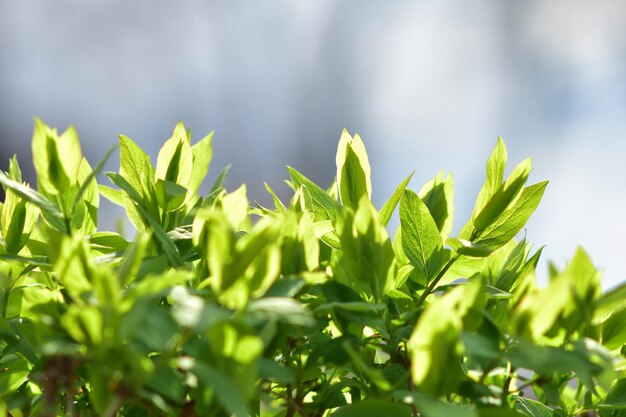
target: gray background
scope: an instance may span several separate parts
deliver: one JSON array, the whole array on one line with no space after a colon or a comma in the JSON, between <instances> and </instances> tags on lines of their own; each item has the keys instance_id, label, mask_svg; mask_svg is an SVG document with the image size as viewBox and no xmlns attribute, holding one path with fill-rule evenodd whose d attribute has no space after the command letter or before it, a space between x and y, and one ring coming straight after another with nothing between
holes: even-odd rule
<instances>
[{"instance_id":1,"label":"gray background","mask_svg":"<svg viewBox=\"0 0 626 417\"><path fill-rule=\"evenodd\" d=\"M605 272L606 288L623 280L623 237L626 230L626 171L626 2L605 0L499 1L336 1L322 0L245 2L241 1L55 0L0 0L0 168L14 152L28 169L33 115L63 130L69 123L77 126L87 158L94 164L123 132L154 155L180 119L190 126L195 139L215 129L213 177L228 163L233 163L228 188L247 182L250 198L268 203L261 181L266 180L287 198L285 165L290 164L321 184L329 184L334 174L334 152L342 127L361 134L366 144L372 164L375 203L382 204L401 180L416 169L412 187L416 190L442 168L455 174L457 219L455 231L467 220L484 177L484 163L499 134L508 143L510 164L532 155L536 166L530 181L551 180L544 200L528 227L528 240L546 246L545 256L561 266L581 243ZM111 229L122 212L105 204L104 228ZM118 169L115 155L107 168Z\"/></svg>"}]
</instances>

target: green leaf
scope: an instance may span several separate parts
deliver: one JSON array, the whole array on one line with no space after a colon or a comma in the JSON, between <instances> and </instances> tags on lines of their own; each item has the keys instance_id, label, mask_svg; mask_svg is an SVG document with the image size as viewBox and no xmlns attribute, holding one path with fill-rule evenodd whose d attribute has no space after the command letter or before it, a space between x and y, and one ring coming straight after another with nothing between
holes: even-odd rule
<instances>
[{"instance_id":1,"label":"green leaf","mask_svg":"<svg viewBox=\"0 0 626 417\"><path fill-rule=\"evenodd\" d=\"M562 414L533 399L522 397L517 397L516 400L515 409L519 411L523 414L528 417L561 417Z\"/></svg>"},{"instance_id":2,"label":"green leaf","mask_svg":"<svg viewBox=\"0 0 626 417\"><path fill-rule=\"evenodd\" d=\"M442 171L433 179L425 184L418 194L420 198L428 208L441 234L443 241L447 238L452 230L454 213L454 203L453 205L454 187L453 177L451 173L444 179Z\"/></svg>"},{"instance_id":3,"label":"green leaf","mask_svg":"<svg viewBox=\"0 0 626 417\"><path fill-rule=\"evenodd\" d=\"M199 188L202 182L207 175L212 158L212 143L214 132L210 132L210 133L191 147L193 159L193 165L188 185L187 187L191 194L197 194Z\"/></svg>"},{"instance_id":4,"label":"green leaf","mask_svg":"<svg viewBox=\"0 0 626 417\"><path fill-rule=\"evenodd\" d=\"M380 221L374 207L367 197L363 197L355 213L347 212L338 222L337 227L342 249L340 261L336 273L339 280L346 285L352 286L367 285L368 293L374 296L375 300L380 301L384 293L394 286L390 270L394 260L394 253L385 228Z\"/></svg>"},{"instance_id":5,"label":"green leaf","mask_svg":"<svg viewBox=\"0 0 626 417\"><path fill-rule=\"evenodd\" d=\"M280 199L278 197L272 188L265 181L264 184L265 188L272 197L275 207L276 210L282 213L286 212L288 210L287 209Z\"/></svg>"},{"instance_id":6,"label":"green leaf","mask_svg":"<svg viewBox=\"0 0 626 417\"><path fill-rule=\"evenodd\" d=\"M396 189L388 201L384 204L379 213L379 217L382 223L385 227L389 222L395 209L399 203L402 196L410 180L414 174L414 170Z\"/></svg>"},{"instance_id":7,"label":"green leaf","mask_svg":"<svg viewBox=\"0 0 626 417\"><path fill-rule=\"evenodd\" d=\"M222 188L227 175L231 167L231 165L227 165L219 174L210 188L208 195L210 196L215 194L216 193Z\"/></svg>"},{"instance_id":8,"label":"green leaf","mask_svg":"<svg viewBox=\"0 0 626 417\"><path fill-rule=\"evenodd\" d=\"M550 375L554 373L566 373L575 372L587 389L595 391L595 384L592 378L598 378L612 367L610 355L591 340L586 339L575 342L572 351L561 348L534 345L528 341L522 340L508 351L508 356L511 364L517 368L524 368L532 370L541 375Z\"/></svg>"},{"instance_id":9,"label":"green leaf","mask_svg":"<svg viewBox=\"0 0 626 417\"><path fill-rule=\"evenodd\" d=\"M125 179L135 192L134 194L141 196L145 181L150 182L154 181L154 172L148 155L134 142L129 138L120 134L120 165L119 174Z\"/></svg>"},{"instance_id":10,"label":"green leaf","mask_svg":"<svg viewBox=\"0 0 626 417\"><path fill-rule=\"evenodd\" d=\"M158 179L156 183L155 188L158 203L161 208L167 212L172 212L177 210L184 205L187 195L188 190L175 182Z\"/></svg>"},{"instance_id":11,"label":"green leaf","mask_svg":"<svg viewBox=\"0 0 626 417\"><path fill-rule=\"evenodd\" d=\"M516 236L526 223L540 202L548 182L544 181L525 188L517 200L512 207L506 210L499 216L482 232L478 236L473 242L480 245L494 250L500 247Z\"/></svg>"},{"instance_id":12,"label":"green leaf","mask_svg":"<svg viewBox=\"0 0 626 417\"><path fill-rule=\"evenodd\" d=\"M331 415L334 417L379 417L383 416L406 417L411 417L411 409L406 405L395 403L380 399L370 399L368 400L362 401L340 408Z\"/></svg>"},{"instance_id":13,"label":"green leaf","mask_svg":"<svg viewBox=\"0 0 626 417\"><path fill-rule=\"evenodd\" d=\"M460 255L464 255L470 257L475 257L480 258L489 256L493 251L490 249L463 239L457 238L447 238L446 243Z\"/></svg>"},{"instance_id":14,"label":"green leaf","mask_svg":"<svg viewBox=\"0 0 626 417\"><path fill-rule=\"evenodd\" d=\"M179 122L175 129L171 138L165 142L158 154L157 163L155 173L155 180L162 180L172 182L186 188L191 177L193 165L193 155L183 123Z\"/></svg>"},{"instance_id":15,"label":"green leaf","mask_svg":"<svg viewBox=\"0 0 626 417\"><path fill-rule=\"evenodd\" d=\"M420 269L423 273L428 281L435 277L442 267L445 262L445 258L442 239L436 224L427 207L415 193L406 189L400 203L400 219L402 231L402 246L406 255L414 266Z\"/></svg>"},{"instance_id":16,"label":"green leaf","mask_svg":"<svg viewBox=\"0 0 626 417\"><path fill-rule=\"evenodd\" d=\"M582 326L589 324L592 314L593 302L600 294L600 279L599 274L588 255L579 247L574 257L560 274L550 282L547 287L527 296L523 303L514 311L513 326L521 333L527 332L534 340L543 336L554 337L563 337L576 331Z\"/></svg>"},{"instance_id":17,"label":"green leaf","mask_svg":"<svg viewBox=\"0 0 626 417\"><path fill-rule=\"evenodd\" d=\"M61 241L60 250L54 264L54 269L58 276L58 279L64 286L75 301L80 300L83 293L92 290L92 284L90 280L95 269L95 265L93 259L90 255L87 239L79 235L75 235L71 237L64 237Z\"/></svg>"},{"instance_id":18,"label":"green leaf","mask_svg":"<svg viewBox=\"0 0 626 417\"><path fill-rule=\"evenodd\" d=\"M56 205L43 195L21 183L13 180L0 170L0 182L5 188L9 189L25 200L40 208L42 214L45 214L45 220L56 229L62 231L66 230L63 214Z\"/></svg>"},{"instance_id":19,"label":"green leaf","mask_svg":"<svg viewBox=\"0 0 626 417\"><path fill-rule=\"evenodd\" d=\"M247 187L243 184L235 191L224 196L220 203L226 218L233 230L239 230L248 217L248 209L249 205L247 197Z\"/></svg>"},{"instance_id":20,"label":"green leaf","mask_svg":"<svg viewBox=\"0 0 626 417\"><path fill-rule=\"evenodd\" d=\"M29 362L19 355L15 354L5 354L0 359L0 367L2 368L2 372L0 372L0 398L6 398L7 396L15 393L21 385L28 381L32 366Z\"/></svg>"},{"instance_id":21,"label":"green leaf","mask_svg":"<svg viewBox=\"0 0 626 417\"><path fill-rule=\"evenodd\" d=\"M248 417L250 414L245 406L246 402L245 397L238 386L229 376L224 374L205 362L195 361L193 371L204 386L209 387L214 390L218 400L225 409L231 414L237 417Z\"/></svg>"},{"instance_id":22,"label":"green leaf","mask_svg":"<svg viewBox=\"0 0 626 417\"><path fill-rule=\"evenodd\" d=\"M333 222L336 220L338 208L337 202L318 186L294 169L287 166L294 188L297 189L303 186L311 196L312 207L306 207L313 212L315 221L331 220Z\"/></svg>"},{"instance_id":23,"label":"green leaf","mask_svg":"<svg viewBox=\"0 0 626 417\"><path fill-rule=\"evenodd\" d=\"M314 325L315 321L309 311L299 302L293 299L285 297L268 297L250 302L247 309L248 312L258 317L266 320L270 320L298 326L308 327Z\"/></svg>"},{"instance_id":24,"label":"green leaf","mask_svg":"<svg viewBox=\"0 0 626 417\"><path fill-rule=\"evenodd\" d=\"M525 415L514 409L505 408L491 407L484 407L478 409L479 413L478 416L481 417L522 417Z\"/></svg>"},{"instance_id":25,"label":"green leaf","mask_svg":"<svg viewBox=\"0 0 626 417\"><path fill-rule=\"evenodd\" d=\"M16 255L27 242L37 220L38 214L36 207L18 195L11 189L5 186L6 190L4 203L1 210L1 230L7 252ZM19 184L22 180L21 171L15 155L10 161L9 168L9 174L12 180Z\"/></svg>"},{"instance_id":26,"label":"green leaf","mask_svg":"<svg viewBox=\"0 0 626 417\"><path fill-rule=\"evenodd\" d=\"M513 171L507 179L496 191L491 197L485 206L473 219L473 223L475 230L475 234L478 234L491 224L502 212L516 200L522 191L523 187L527 180L532 167L531 159L526 159L519 164Z\"/></svg>"},{"instance_id":27,"label":"green leaf","mask_svg":"<svg viewBox=\"0 0 626 417\"><path fill-rule=\"evenodd\" d=\"M472 217L474 219L483 209L487 204L491 198L502 184L504 172L507 160L507 152L506 147L502 139L499 137L497 143L488 159L486 169L486 179L484 184L479 193Z\"/></svg>"},{"instance_id":28,"label":"green leaf","mask_svg":"<svg viewBox=\"0 0 626 417\"><path fill-rule=\"evenodd\" d=\"M597 299L594 303L594 322L603 321L611 314L616 311L626 308L626 282L618 285L614 288L606 292Z\"/></svg>"},{"instance_id":29,"label":"green leaf","mask_svg":"<svg viewBox=\"0 0 626 417\"><path fill-rule=\"evenodd\" d=\"M122 283L128 284L135 278L147 249L148 244L151 236L147 233L139 233L134 242L129 246L127 248L119 268L118 274Z\"/></svg>"},{"instance_id":30,"label":"green leaf","mask_svg":"<svg viewBox=\"0 0 626 417\"><path fill-rule=\"evenodd\" d=\"M611 388L606 396L599 402L592 408L605 410L606 409L626 409L626 379L622 378L617 380Z\"/></svg>"},{"instance_id":31,"label":"green leaf","mask_svg":"<svg viewBox=\"0 0 626 417\"><path fill-rule=\"evenodd\" d=\"M80 145L75 129L71 126L59 137L56 130L47 126L39 119L35 117L35 125L32 142L33 161L37 175L39 187L43 194L54 195L65 192L75 178L82 156Z\"/></svg>"},{"instance_id":32,"label":"green leaf","mask_svg":"<svg viewBox=\"0 0 626 417\"><path fill-rule=\"evenodd\" d=\"M285 217L282 233L281 258L281 273L285 275L296 274L305 271L312 271L318 268L319 264L319 243L315 234L312 216L309 212L301 213L297 213L292 209Z\"/></svg>"},{"instance_id":33,"label":"green leaf","mask_svg":"<svg viewBox=\"0 0 626 417\"><path fill-rule=\"evenodd\" d=\"M461 405L442 401L429 395L415 391L396 391L394 393L394 397L408 404L414 404L419 411L420 415L424 417L478 417L478 412L474 406Z\"/></svg>"},{"instance_id":34,"label":"green leaf","mask_svg":"<svg viewBox=\"0 0 626 417\"><path fill-rule=\"evenodd\" d=\"M92 170L85 158L83 158L78 170L76 182L76 197L67 200L72 202L72 206L65 209L65 212L69 213L70 223L73 230L80 230L86 234L90 234L96 231L98 222L99 193L95 178L96 172Z\"/></svg>"},{"instance_id":35,"label":"green leaf","mask_svg":"<svg viewBox=\"0 0 626 417\"><path fill-rule=\"evenodd\" d=\"M97 186L95 179L100 174L106 163L112 154L117 149L118 145L114 145L106 152L104 157L101 159L93 170L86 170L88 173L87 177L82 180L81 185L75 197L74 196L73 206L76 206L85 193L89 190L90 196L85 199L93 204L96 200L97 196ZM91 195L92 189L96 190L95 196ZM85 159L80 163L83 164L89 165ZM96 203L94 207L99 207Z\"/></svg>"},{"instance_id":36,"label":"green leaf","mask_svg":"<svg viewBox=\"0 0 626 417\"><path fill-rule=\"evenodd\" d=\"M337 202L326 192L307 178L291 167L287 167L295 190L303 187L310 196L310 199L306 199L307 209L313 213L314 219L317 222L329 220L333 225L336 220L339 206ZM340 249L339 237L332 231L327 233L322 237L322 241L334 249Z\"/></svg>"},{"instance_id":37,"label":"green leaf","mask_svg":"<svg viewBox=\"0 0 626 417\"><path fill-rule=\"evenodd\" d=\"M621 348L626 342L626 309L623 309L612 314L608 318L602 325L602 344L611 350Z\"/></svg>"},{"instance_id":38,"label":"green leaf","mask_svg":"<svg viewBox=\"0 0 626 417\"><path fill-rule=\"evenodd\" d=\"M92 249L104 254L105 253L111 253L123 251L129 246L129 242L124 239L120 234L113 232L95 232L90 237L90 244Z\"/></svg>"},{"instance_id":39,"label":"green leaf","mask_svg":"<svg viewBox=\"0 0 626 417\"><path fill-rule=\"evenodd\" d=\"M137 208L148 223L153 233L160 245L168 260L174 268L183 264L182 258L176 246L161 226L158 221L151 216L140 206L136 205Z\"/></svg>"},{"instance_id":40,"label":"green leaf","mask_svg":"<svg viewBox=\"0 0 626 417\"><path fill-rule=\"evenodd\" d=\"M414 383L424 392L437 396L447 394L456 388L462 377L461 361L463 349L461 342L460 333L462 325L460 318L445 303L436 302L429 305L422 314L408 342L409 353L411 360L411 376Z\"/></svg>"},{"instance_id":41,"label":"green leaf","mask_svg":"<svg viewBox=\"0 0 626 417\"><path fill-rule=\"evenodd\" d=\"M284 366L272 360L265 358L261 358L259 361L259 373L260 377L280 383L285 384L293 384L295 381L295 375L293 369Z\"/></svg>"},{"instance_id":42,"label":"green leaf","mask_svg":"<svg viewBox=\"0 0 626 417\"><path fill-rule=\"evenodd\" d=\"M339 142L336 156L337 176L337 181L341 200L344 206L356 207L363 196L371 197L371 171L366 151L363 143L359 135L355 135L353 139L348 132L344 128L341 138Z\"/></svg>"}]
</instances>

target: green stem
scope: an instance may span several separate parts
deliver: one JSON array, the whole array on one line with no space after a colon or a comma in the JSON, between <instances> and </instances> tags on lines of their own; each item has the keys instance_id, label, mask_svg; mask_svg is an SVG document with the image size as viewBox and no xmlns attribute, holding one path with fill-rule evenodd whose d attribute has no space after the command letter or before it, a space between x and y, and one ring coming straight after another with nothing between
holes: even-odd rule
<instances>
[{"instance_id":1,"label":"green stem","mask_svg":"<svg viewBox=\"0 0 626 417\"><path fill-rule=\"evenodd\" d=\"M408 369L409 373L408 384L408 388L411 393L415 392L415 387L412 378L411 366L411 362L408 356L408 346L406 342L402 342L404 343L404 365L406 369ZM416 403L414 397L411 406L412 412L412 416L415 417L419 416L419 414Z\"/></svg>"},{"instance_id":2,"label":"green stem","mask_svg":"<svg viewBox=\"0 0 626 417\"><path fill-rule=\"evenodd\" d=\"M457 254L448 261L444 267L439 273L431 282L427 288L424 291L419 299L416 304L416 308L418 308L423 304L426 299L434 290L441 279L454 263L458 259L460 255Z\"/></svg>"},{"instance_id":3,"label":"green stem","mask_svg":"<svg viewBox=\"0 0 626 417\"><path fill-rule=\"evenodd\" d=\"M10 294L14 285L14 282L12 282L12 270L9 270L8 278L9 284L6 289L5 289L3 294L2 311L1 310L2 318L5 319L6 318L8 307L8 305Z\"/></svg>"},{"instance_id":4,"label":"green stem","mask_svg":"<svg viewBox=\"0 0 626 417\"><path fill-rule=\"evenodd\" d=\"M509 364L507 376L504 383L501 396L501 401L503 406L507 406L508 408L508 404L507 399L510 393L510 387L515 369Z\"/></svg>"}]
</instances>

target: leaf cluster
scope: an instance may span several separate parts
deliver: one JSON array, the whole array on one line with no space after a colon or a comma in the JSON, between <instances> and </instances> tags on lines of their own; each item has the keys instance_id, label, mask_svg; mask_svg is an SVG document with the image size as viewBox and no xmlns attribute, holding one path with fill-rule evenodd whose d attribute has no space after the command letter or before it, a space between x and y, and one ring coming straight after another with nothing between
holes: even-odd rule
<instances>
[{"instance_id":1,"label":"leaf cluster","mask_svg":"<svg viewBox=\"0 0 626 417\"><path fill-rule=\"evenodd\" d=\"M549 285L539 288L534 275L541 252L518 236L540 201L548 182L527 185L532 161L521 161L505 179L506 147L500 139L488 160L485 179L472 215L457 236L453 236L453 176L440 173L416 192L409 189L410 174L379 209L373 205L370 165L362 138L344 131L338 144L336 181L326 190L288 166L292 199L283 203L268 184L274 207L249 204L245 185L229 193L222 184L229 168L218 174L206 196L197 191L208 172L212 154L212 133L194 143L187 128L178 124L154 161L129 137L119 136L119 171L106 173L111 185L99 184L96 179L114 148L93 169L83 156L75 129L60 133L36 119L32 143L37 189L24 184L16 157L0 178L7 195L0 208L0 416L68 416L129 417L172 416L375 417L384 415L438 417L574 416L594 412L604 417L626 415L626 379L624 356L626 337L626 286L602 293L599 272L581 248L562 272L552 266ZM130 241L120 232L98 230L98 209L101 196L123 207L137 234ZM401 224L391 239L386 227L397 208Z\"/></svg>"}]
</instances>

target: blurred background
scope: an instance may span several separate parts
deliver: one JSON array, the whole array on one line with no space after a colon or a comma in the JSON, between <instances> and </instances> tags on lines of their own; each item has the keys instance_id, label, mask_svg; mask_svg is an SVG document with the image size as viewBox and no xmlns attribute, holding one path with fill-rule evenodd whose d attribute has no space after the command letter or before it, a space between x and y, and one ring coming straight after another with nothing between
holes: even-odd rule
<instances>
[{"instance_id":1,"label":"blurred background","mask_svg":"<svg viewBox=\"0 0 626 417\"><path fill-rule=\"evenodd\" d=\"M191 128L194 140L215 129L214 155L209 182L229 163L233 164L227 185L230 190L246 181L251 199L270 204L261 182L267 181L285 198L289 198L284 165L292 165L321 185L329 185L335 173L334 156L342 128L361 135L368 149L373 175L374 200L379 207L410 172L416 170L411 185L416 191L442 168L455 174L456 230L468 219L485 175L485 162L499 135L505 139L509 150L509 167L531 155L536 165L530 181L551 180L542 203L527 227L527 238L538 247L545 244L542 275L548 258L562 267L580 243L605 272L604 286L608 288L626 279L623 266L626 219L626 2L617 0L487 1L439 1L275 0L260 2L189 0L179 2L103 0L87 2L79 0L0 0L0 167L6 169L10 155L17 153L30 181L34 182L29 154L34 115L63 131L71 123L77 127L86 157L94 165L122 132L136 141L154 156L180 119ZM103 202L102 225L111 231L122 210ZM106 168L117 171L117 154Z\"/></svg>"}]
</instances>

